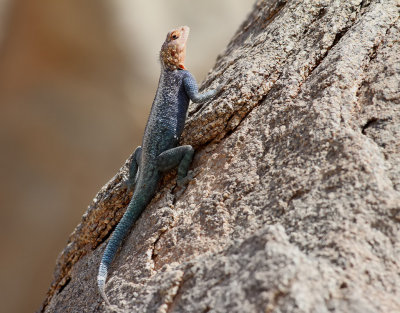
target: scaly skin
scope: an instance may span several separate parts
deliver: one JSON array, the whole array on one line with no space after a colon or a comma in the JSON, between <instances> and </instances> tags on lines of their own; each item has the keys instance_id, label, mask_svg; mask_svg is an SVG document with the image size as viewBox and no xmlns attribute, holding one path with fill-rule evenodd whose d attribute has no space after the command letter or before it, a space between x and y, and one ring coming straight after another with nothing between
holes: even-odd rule
<instances>
[{"instance_id":1,"label":"scaly skin","mask_svg":"<svg viewBox=\"0 0 400 313\"><path fill-rule=\"evenodd\" d=\"M135 149L128 182L129 189L135 187L133 195L125 213L113 233L106 247L100 265L97 280L100 293L107 304L110 305L105 293L105 284L109 267L120 245L134 223L154 196L158 182L164 172L178 166L177 184L182 185L186 176L194 154L194 149L189 145L177 146L184 127L188 107L190 99L196 103L202 103L214 97L220 89L199 93L196 81L192 75L185 69L184 64L189 27L183 26L169 32L160 52L160 59L162 67L157 91L143 137L142 146Z\"/></svg>"}]
</instances>

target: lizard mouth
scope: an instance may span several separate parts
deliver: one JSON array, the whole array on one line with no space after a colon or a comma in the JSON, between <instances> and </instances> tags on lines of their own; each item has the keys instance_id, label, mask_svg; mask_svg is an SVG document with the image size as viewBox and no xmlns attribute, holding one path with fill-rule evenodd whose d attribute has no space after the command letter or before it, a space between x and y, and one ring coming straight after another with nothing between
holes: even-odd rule
<instances>
[{"instance_id":1,"label":"lizard mouth","mask_svg":"<svg viewBox=\"0 0 400 313\"><path fill-rule=\"evenodd\" d=\"M186 49L186 43L190 32L190 28L187 26L182 26L181 28L180 26L181 34L181 38L180 43L182 48Z\"/></svg>"}]
</instances>

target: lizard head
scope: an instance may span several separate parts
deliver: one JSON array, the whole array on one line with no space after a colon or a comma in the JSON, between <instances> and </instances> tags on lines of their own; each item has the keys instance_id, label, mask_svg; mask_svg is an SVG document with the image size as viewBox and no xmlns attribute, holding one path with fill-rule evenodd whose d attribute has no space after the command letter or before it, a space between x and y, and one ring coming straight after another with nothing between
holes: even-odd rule
<instances>
[{"instance_id":1,"label":"lizard head","mask_svg":"<svg viewBox=\"0 0 400 313\"><path fill-rule=\"evenodd\" d=\"M190 30L188 26L182 26L172 30L168 33L165 41L162 46L160 54L160 59L163 67L170 70L181 69L185 69L184 64L186 53L186 44L189 33Z\"/></svg>"}]
</instances>

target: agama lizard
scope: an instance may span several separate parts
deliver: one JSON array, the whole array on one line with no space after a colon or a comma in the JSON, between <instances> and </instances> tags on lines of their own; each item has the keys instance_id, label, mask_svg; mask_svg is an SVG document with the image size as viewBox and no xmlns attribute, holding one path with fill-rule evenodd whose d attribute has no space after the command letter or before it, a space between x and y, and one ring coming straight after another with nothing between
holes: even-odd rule
<instances>
[{"instance_id":1,"label":"agama lizard","mask_svg":"<svg viewBox=\"0 0 400 313\"><path fill-rule=\"evenodd\" d=\"M106 303L110 305L105 292L105 284L109 267L118 249L131 227L154 196L158 182L164 172L178 166L177 181L178 186L184 185L189 167L193 158L194 150L190 145L177 146L185 124L189 100L198 103L202 103L214 97L219 92L220 88L210 90L199 94L197 84L193 76L185 69L184 64L186 53L186 44L189 33L189 27L181 26L169 32L160 52L161 72L157 91L145 129L142 145L136 148L130 168L129 177L127 183L129 189L134 189L134 193L125 213L112 234L104 252L99 268L97 279L99 291Z\"/></svg>"}]
</instances>

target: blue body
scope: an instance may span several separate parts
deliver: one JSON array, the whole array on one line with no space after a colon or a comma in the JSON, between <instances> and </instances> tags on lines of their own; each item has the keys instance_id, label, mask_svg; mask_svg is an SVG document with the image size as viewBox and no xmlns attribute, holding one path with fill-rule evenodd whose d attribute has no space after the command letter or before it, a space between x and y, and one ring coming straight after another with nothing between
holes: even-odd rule
<instances>
[{"instance_id":1,"label":"blue body","mask_svg":"<svg viewBox=\"0 0 400 313\"><path fill-rule=\"evenodd\" d=\"M161 74L157 92L153 103L148 121L145 130L142 145L142 157L141 162L144 166L148 165L151 167L156 160L158 155L167 150L177 146L184 127L189 101L189 97L185 89L184 82L184 78L193 79L192 75L187 70L164 70Z\"/></svg>"}]
</instances>

